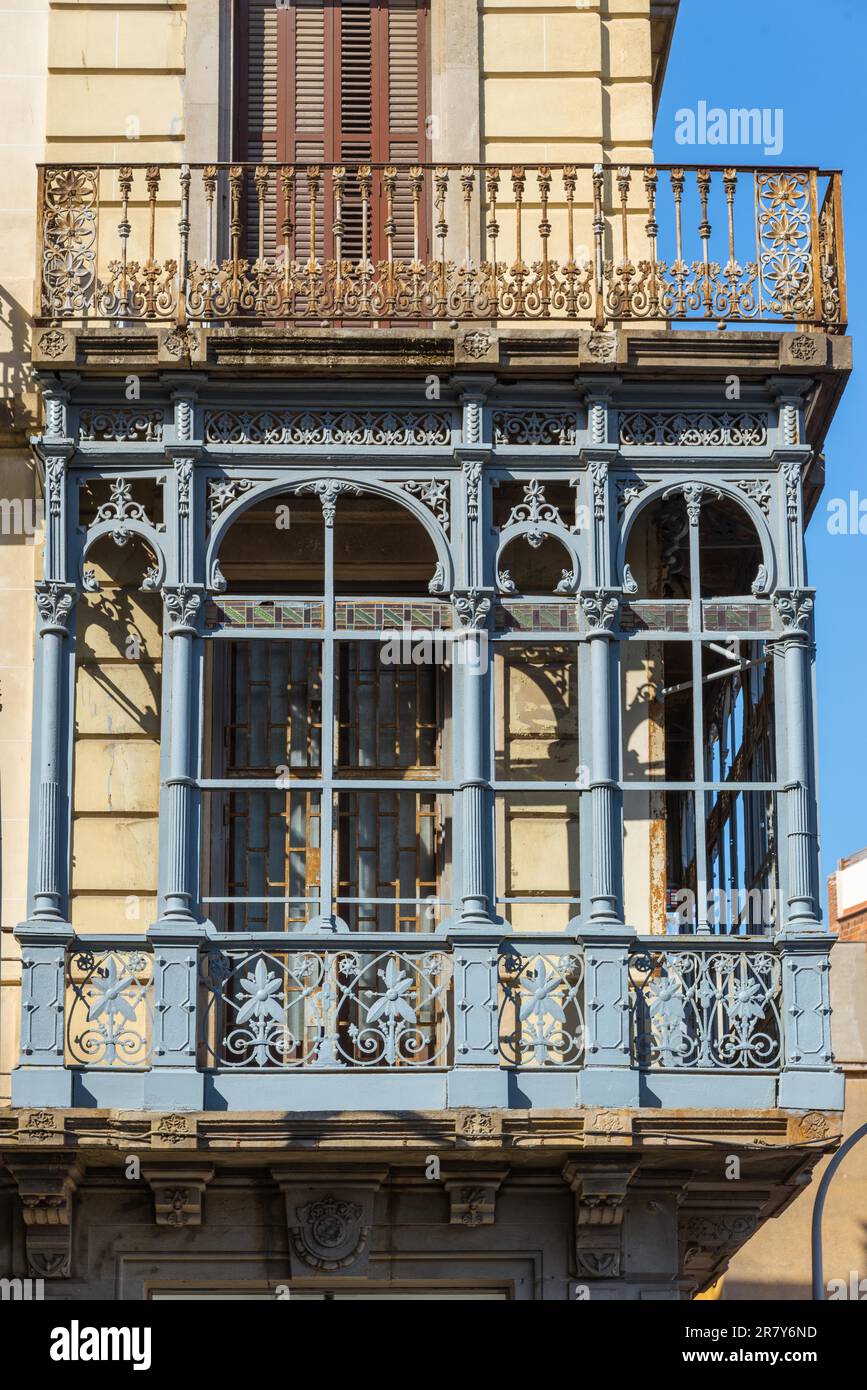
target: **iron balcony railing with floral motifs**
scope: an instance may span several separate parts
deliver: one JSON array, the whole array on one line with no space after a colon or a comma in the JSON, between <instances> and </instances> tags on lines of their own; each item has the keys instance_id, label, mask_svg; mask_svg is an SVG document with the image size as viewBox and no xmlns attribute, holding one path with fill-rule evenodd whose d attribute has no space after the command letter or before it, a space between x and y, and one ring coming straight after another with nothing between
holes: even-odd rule
<instances>
[{"instance_id":1,"label":"iron balcony railing with floral motifs","mask_svg":"<svg viewBox=\"0 0 867 1390\"><path fill-rule=\"evenodd\" d=\"M595 325L621 321L791 324L840 333L846 326L846 302L840 173L809 168L553 165L498 167L487 165L60 165L40 166L37 318L42 322L321 324L568 320Z\"/></svg>"},{"instance_id":2,"label":"iron balcony railing with floral motifs","mask_svg":"<svg viewBox=\"0 0 867 1390\"><path fill-rule=\"evenodd\" d=\"M389 1070L447 1069L460 1059L460 1017L466 1008L461 952L442 945L377 945L373 940L326 947L266 937L241 944L226 938L208 945L198 957L197 979L190 992L200 1069L207 1071ZM779 948L753 939L637 939L624 956L632 1065L642 1071L759 1073L780 1071L784 1056L783 961ZM583 946L551 940L504 942L491 955L492 1046L498 1066L512 1070L578 1070L597 1049L597 998L588 984ZM78 945L68 952L65 1008L66 1064L79 1069L148 1069L153 1058L153 1016L161 1007L159 979L147 950Z\"/></svg>"}]
</instances>

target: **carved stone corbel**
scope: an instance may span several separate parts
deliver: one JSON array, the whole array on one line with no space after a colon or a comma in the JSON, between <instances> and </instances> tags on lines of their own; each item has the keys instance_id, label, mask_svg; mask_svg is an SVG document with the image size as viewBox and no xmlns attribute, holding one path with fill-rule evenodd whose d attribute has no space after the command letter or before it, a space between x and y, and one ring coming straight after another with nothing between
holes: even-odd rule
<instances>
[{"instance_id":1,"label":"carved stone corbel","mask_svg":"<svg viewBox=\"0 0 867 1390\"><path fill-rule=\"evenodd\" d=\"M727 1204L726 1209L710 1208L702 1211L688 1206L681 1209L679 1223L680 1263L684 1275L696 1277L698 1288L704 1288L715 1282L726 1270L731 1259L737 1251L756 1232L758 1221L756 1208L730 1209Z\"/></svg>"},{"instance_id":2,"label":"carved stone corbel","mask_svg":"<svg viewBox=\"0 0 867 1390\"><path fill-rule=\"evenodd\" d=\"M169 1169L158 1167L144 1168L141 1173L149 1185L154 1197L155 1224L178 1227L187 1226L198 1226L202 1224L202 1201L204 1192L214 1173L213 1167L184 1167Z\"/></svg>"},{"instance_id":3,"label":"carved stone corbel","mask_svg":"<svg viewBox=\"0 0 867 1390\"><path fill-rule=\"evenodd\" d=\"M579 1279L611 1279L620 1277L622 1270L622 1231L627 1190L637 1165L613 1167L568 1162L563 1170L563 1177L574 1194L575 1252L575 1268Z\"/></svg>"},{"instance_id":4,"label":"carved stone corbel","mask_svg":"<svg viewBox=\"0 0 867 1390\"><path fill-rule=\"evenodd\" d=\"M485 1225L494 1225L496 1217L496 1194L508 1174L508 1170L491 1171L471 1169L444 1177L444 1185L450 1197L450 1224L473 1228Z\"/></svg>"},{"instance_id":5,"label":"carved stone corbel","mask_svg":"<svg viewBox=\"0 0 867 1390\"><path fill-rule=\"evenodd\" d=\"M27 1259L30 1274L38 1278L54 1279L71 1277L71 1255L74 1194L82 1175L82 1167L76 1162L19 1165L12 1161L9 1166L17 1185L23 1210Z\"/></svg>"},{"instance_id":6,"label":"carved stone corbel","mask_svg":"<svg viewBox=\"0 0 867 1390\"><path fill-rule=\"evenodd\" d=\"M337 1172L325 1183L320 1172L273 1169L273 1176L283 1192L286 1209L291 1274L294 1279L324 1272L334 1275L346 1271L351 1277L363 1277L367 1269L376 1195L387 1176L387 1170L352 1171L343 1177Z\"/></svg>"}]
</instances>

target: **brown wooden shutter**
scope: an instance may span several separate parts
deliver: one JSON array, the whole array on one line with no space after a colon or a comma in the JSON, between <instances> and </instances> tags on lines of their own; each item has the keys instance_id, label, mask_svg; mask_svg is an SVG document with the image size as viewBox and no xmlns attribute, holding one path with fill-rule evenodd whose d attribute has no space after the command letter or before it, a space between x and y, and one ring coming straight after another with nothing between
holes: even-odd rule
<instances>
[{"instance_id":1,"label":"brown wooden shutter","mask_svg":"<svg viewBox=\"0 0 867 1390\"><path fill-rule=\"evenodd\" d=\"M245 161L272 160L297 167L294 211L296 256L303 261L309 253L309 198L303 165L342 163L352 171L360 164L421 163L426 159L425 116L427 109L427 0L292 0L292 4L276 8L273 0L241 0L239 31L238 151ZM361 253L360 201L354 179L349 176L344 207L343 255L357 261ZM395 207L397 224L396 255L406 258L412 253L412 207L409 181L404 174L399 180ZM331 181L325 176L318 191L315 253L321 258L331 253ZM372 243L369 249L374 262L385 254L381 178L377 173L373 180Z\"/></svg>"}]
</instances>

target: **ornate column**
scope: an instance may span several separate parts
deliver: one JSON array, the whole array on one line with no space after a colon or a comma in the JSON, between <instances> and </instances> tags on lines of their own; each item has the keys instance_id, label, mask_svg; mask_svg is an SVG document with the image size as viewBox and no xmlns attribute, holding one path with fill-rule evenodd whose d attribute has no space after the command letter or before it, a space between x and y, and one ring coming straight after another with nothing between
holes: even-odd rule
<instances>
[{"instance_id":1,"label":"ornate column","mask_svg":"<svg viewBox=\"0 0 867 1390\"><path fill-rule=\"evenodd\" d=\"M833 1058L830 1031L830 951L835 939L820 922L816 889L818 854L813 798L809 731L810 621L813 605L812 591L804 589L779 589L773 598L786 636L777 646L783 657L785 700L785 785L787 852L785 867L786 900L784 921L777 934L782 966L783 1071L779 1083L779 1105L800 1108L842 1108L844 1096L843 1072L832 1069Z\"/></svg>"},{"instance_id":2,"label":"ornate column","mask_svg":"<svg viewBox=\"0 0 867 1390\"><path fill-rule=\"evenodd\" d=\"M449 1105L500 1106L507 1104L507 1073L500 1069L498 1030L498 947L503 928L495 922L492 911L493 811L489 761L490 729L490 648L488 632L494 590L486 584L491 540L483 467L491 452L485 441L483 401L487 380L468 379L463 397L463 447L457 452L463 472L460 493L460 548L455 560L459 585L451 595L456 621L454 661L455 754L457 787L455 824L460 838L460 873L455 910L445 930L455 941L454 1015L455 1019L454 1067L448 1081Z\"/></svg>"},{"instance_id":3,"label":"ornate column","mask_svg":"<svg viewBox=\"0 0 867 1390\"><path fill-rule=\"evenodd\" d=\"M74 675L69 640L77 589L67 576L67 464L74 447L66 429L66 390L51 383L45 387L46 427L44 436L46 513L42 579L34 585L37 614L33 723L37 770L31 801L30 911L28 919L15 930L22 954L21 1043L20 1065L12 1074L12 1096L14 1105L70 1106L72 1102L72 1073L64 1069L64 1010L66 950L74 935L68 915L66 861L69 830L69 772L66 748L70 726Z\"/></svg>"},{"instance_id":4,"label":"ornate column","mask_svg":"<svg viewBox=\"0 0 867 1390\"><path fill-rule=\"evenodd\" d=\"M201 445L193 439L196 382L181 382L175 392L175 443L166 447L172 465L169 545L167 559L168 582L164 586L164 657L168 673L166 705L162 713L162 736L168 752L162 789L160 823L160 916L148 933L154 947L154 1017L151 1071L145 1079L145 1105L162 1109L202 1109L204 1077L197 1071L197 1013L199 953L207 931L197 912L198 861L196 801L196 757L194 719L197 674L196 647L204 593L201 577L203 539L197 536L195 466Z\"/></svg>"},{"instance_id":5,"label":"ornate column","mask_svg":"<svg viewBox=\"0 0 867 1390\"><path fill-rule=\"evenodd\" d=\"M591 667L590 756L589 796L593 833L593 849L589 914L573 923L577 939L583 943L585 966L585 1062L579 1084L581 1105L637 1106L639 1102L639 1074L632 1064L630 1038L629 955L637 934L622 921L616 871L618 859L614 837L619 833L618 788L613 775L611 652L612 630L620 600L619 590L603 588L582 592L580 599L587 625Z\"/></svg>"}]
</instances>

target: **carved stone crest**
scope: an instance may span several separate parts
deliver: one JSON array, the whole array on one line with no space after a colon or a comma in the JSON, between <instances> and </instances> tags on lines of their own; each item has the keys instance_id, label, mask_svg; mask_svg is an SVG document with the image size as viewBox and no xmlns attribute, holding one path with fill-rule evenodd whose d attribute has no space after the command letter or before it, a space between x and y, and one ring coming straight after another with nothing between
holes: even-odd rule
<instances>
[{"instance_id":1,"label":"carved stone crest","mask_svg":"<svg viewBox=\"0 0 867 1390\"><path fill-rule=\"evenodd\" d=\"M338 1273L345 1270L353 1277L362 1277L367 1269L376 1195L387 1174L387 1170L353 1170L344 1181L336 1174L332 1185L323 1188L320 1173L287 1169L272 1171L284 1195L292 1277L310 1277L311 1272Z\"/></svg>"},{"instance_id":2,"label":"carved stone crest","mask_svg":"<svg viewBox=\"0 0 867 1390\"><path fill-rule=\"evenodd\" d=\"M341 1199L329 1193L296 1209L297 1224L289 1228L293 1250L306 1264L317 1270L332 1271L344 1268L355 1262L366 1244L369 1234L369 1227L362 1224L362 1207L360 1203Z\"/></svg>"}]
</instances>

